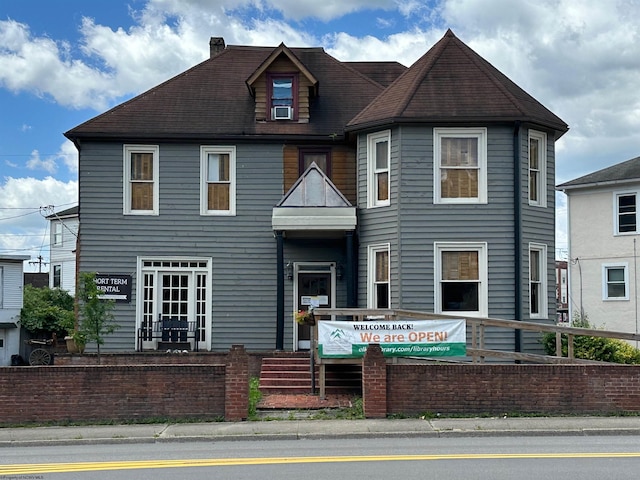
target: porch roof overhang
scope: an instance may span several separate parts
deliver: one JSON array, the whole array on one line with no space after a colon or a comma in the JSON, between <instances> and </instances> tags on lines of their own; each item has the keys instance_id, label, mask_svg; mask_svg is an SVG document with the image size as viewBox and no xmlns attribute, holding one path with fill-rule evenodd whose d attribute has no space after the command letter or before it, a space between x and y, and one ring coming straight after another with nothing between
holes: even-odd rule
<instances>
[{"instance_id":1,"label":"porch roof overhang","mask_svg":"<svg viewBox=\"0 0 640 480\"><path fill-rule=\"evenodd\" d=\"M355 207L274 207L272 217L272 224L273 230L292 231L344 231L355 230L357 224L356 211Z\"/></svg>"},{"instance_id":2,"label":"porch roof overhang","mask_svg":"<svg viewBox=\"0 0 640 480\"><path fill-rule=\"evenodd\" d=\"M355 230L357 223L356 210L318 166L314 161L273 209L272 218L272 226L274 231L303 232L327 232L332 233Z\"/></svg>"}]
</instances>

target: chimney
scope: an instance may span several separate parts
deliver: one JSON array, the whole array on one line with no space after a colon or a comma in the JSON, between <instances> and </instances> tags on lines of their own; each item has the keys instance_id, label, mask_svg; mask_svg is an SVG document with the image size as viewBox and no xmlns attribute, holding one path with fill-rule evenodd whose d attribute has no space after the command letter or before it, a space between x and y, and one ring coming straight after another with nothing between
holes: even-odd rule
<instances>
[{"instance_id":1,"label":"chimney","mask_svg":"<svg viewBox=\"0 0 640 480\"><path fill-rule=\"evenodd\" d=\"M212 58L222 52L225 48L225 42L223 37L211 37L210 40L210 58Z\"/></svg>"}]
</instances>

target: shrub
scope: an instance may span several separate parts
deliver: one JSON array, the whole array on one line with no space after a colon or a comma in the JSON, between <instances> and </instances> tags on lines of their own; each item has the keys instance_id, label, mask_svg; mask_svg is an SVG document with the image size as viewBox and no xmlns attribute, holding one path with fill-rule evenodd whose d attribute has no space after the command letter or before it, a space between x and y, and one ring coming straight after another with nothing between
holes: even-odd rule
<instances>
[{"instance_id":1,"label":"shrub","mask_svg":"<svg viewBox=\"0 0 640 480\"><path fill-rule=\"evenodd\" d=\"M20 325L35 337L50 338L54 332L60 339L73 330L75 321L74 310L74 299L67 291L56 288L52 289L48 287L38 288L26 284L23 295L23 307L20 313Z\"/></svg>"},{"instance_id":2,"label":"shrub","mask_svg":"<svg viewBox=\"0 0 640 480\"><path fill-rule=\"evenodd\" d=\"M586 336L574 336L574 354L575 358L623 364L640 364L640 350L622 340L609 338ZM542 344L547 355L556 355L556 337L555 333L551 332L543 335ZM570 326L580 328L593 328L590 324L586 315L581 315L577 312L575 312ZM564 334L561 335L562 345L562 353L565 358L568 354L568 336Z\"/></svg>"}]
</instances>

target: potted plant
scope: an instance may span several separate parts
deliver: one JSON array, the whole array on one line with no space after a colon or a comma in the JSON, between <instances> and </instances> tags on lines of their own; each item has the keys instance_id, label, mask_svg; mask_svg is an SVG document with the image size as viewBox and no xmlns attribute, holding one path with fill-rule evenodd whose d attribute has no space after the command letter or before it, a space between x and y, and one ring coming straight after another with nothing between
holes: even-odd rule
<instances>
[{"instance_id":1,"label":"potted plant","mask_svg":"<svg viewBox=\"0 0 640 480\"><path fill-rule=\"evenodd\" d=\"M74 329L69 335L65 337L66 344L68 352L73 354L76 353L83 353L85 349L86 343L86 334L85 334L77 329Z\"/></svg>"},{"instance_id":2,"label":"potted plant","mask_svg":"<svg viewBox=\"0 0 640 480\"><path fill-rule=\"evenodd\" d=\"M315 325L315 318L313 312L313 307L309 307L309 310L302 310L302 309L295 313L295 319L298 324L303 325L307 325L311 326Z\"/></svg>"}]
</instances>

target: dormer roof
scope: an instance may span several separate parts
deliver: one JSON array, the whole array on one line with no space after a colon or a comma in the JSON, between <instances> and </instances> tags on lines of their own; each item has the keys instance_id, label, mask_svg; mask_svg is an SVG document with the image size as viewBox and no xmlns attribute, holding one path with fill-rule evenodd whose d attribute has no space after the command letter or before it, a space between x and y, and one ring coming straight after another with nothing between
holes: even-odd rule
<instances>
[{"instance_id":1,"label":"dormer roof","mask_svg":"<svg viewBox=\"0 0 640 480\"><path fill-rule=\"evenodd\" d=\"M314 89L314 94L317 94L318 80L288 47L282 42L262 63L245 82L254 96L255 92L254 83L266 72L276 59L277 59L282 55L286 56L294 65L299 72L306 77Z\"/></svg>"}]
</instances>

